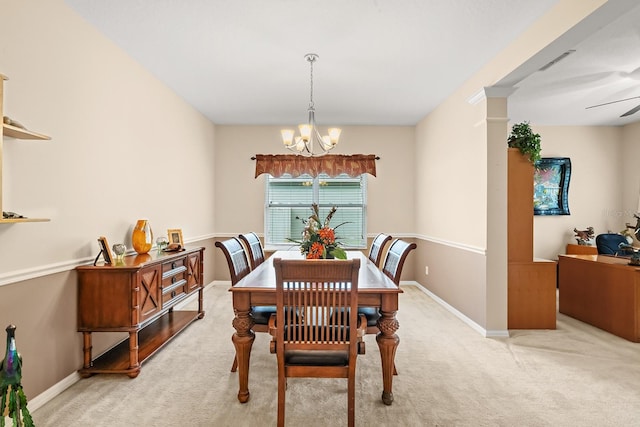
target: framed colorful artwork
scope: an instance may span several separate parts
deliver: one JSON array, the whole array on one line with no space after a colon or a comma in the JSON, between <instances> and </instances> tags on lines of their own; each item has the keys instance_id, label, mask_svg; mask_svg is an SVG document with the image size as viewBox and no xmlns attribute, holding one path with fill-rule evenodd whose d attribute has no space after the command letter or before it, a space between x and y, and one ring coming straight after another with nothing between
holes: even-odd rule
<instances>
[{"instance_id":1,"label":"framed colorful artwork","mask_svg":"<svg viewBox=\"0 0 640 427\"><path fill-rule=\"evenodd\" d=\"M534 215L570 215L568 203L568 194L571 171L571 163L570 158L564 157L556 157L552 158L542 158L536 162L534 172Z\"/></svg>"}]
</instances>

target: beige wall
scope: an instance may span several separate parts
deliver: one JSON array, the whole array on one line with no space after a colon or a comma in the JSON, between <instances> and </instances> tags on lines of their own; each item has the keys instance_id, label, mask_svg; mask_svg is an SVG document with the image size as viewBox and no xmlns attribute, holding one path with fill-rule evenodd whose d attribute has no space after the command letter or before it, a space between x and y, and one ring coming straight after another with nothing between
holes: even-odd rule
<instances>
[{"instance_id":1,"label":"beige wall","mask_svg":"<svg viewBox=\"0 0 640 427\"><path fill-rule=\"evenodd\" d=\"M38 131L51 135L52 141L40 142L5 140L4 167L5 209L37 217L51 218L52 222L0 226L3 243L0 247L0 275L14 271L91 258L96 254L98 236L105 235L110 243L129 242L130 231L137 218L148 217L157 236L165 234L168 228L182 228L185 239L213 234L214 198L202 198L202 193L213 194L214 125L197 112L113 44L82 20L60 0L43 3L34 1L18 2L3 1L0 19L0 38L3 42L0 72L8 76L5 93L5 114ZM190 209L175 208L187 202Z\"/></svg>"},{"instance_id":2,"label":"beige wall","mask_svg":"<svg viewBox=\"0 0 640 427\"><path fill-rule=\"evenodd\" d=\"M81 337L76 331L76 286L74 266L94 259L98 250L96 238L104 234L110 243L130 242L130 231L137 218L148 217L157 235L165 235L168 228L182 228L185 240L210 245L207 240L214 234L214 125L201 115L69 9L62 0L17 2L1 0L0 7L0 72L11 79L5 82L5 114L36 131L51 135L51 142L4 140L4 208L31 216L52 218L48 223L0 224L0 301L0 325L3 329L10 323L17 325L17 343L24 359L24 386L28 397L32 398L81 367L82 346ZM205 280L212 279L212 267L206 264ZM210 246L205 253L205 262L214 252ZM105 345L97 337L96 352Z\"/></svg>"}]
</instances>

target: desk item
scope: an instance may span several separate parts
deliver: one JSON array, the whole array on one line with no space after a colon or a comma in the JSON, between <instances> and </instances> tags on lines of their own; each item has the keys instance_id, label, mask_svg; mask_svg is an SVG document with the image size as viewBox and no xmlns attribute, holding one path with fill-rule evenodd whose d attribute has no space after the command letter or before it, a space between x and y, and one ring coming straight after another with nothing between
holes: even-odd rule
<instances>
[{"instance_id":1,"label":"desk item","mask_svg":"<svg viewBox=\"0 0 640 427\"><path fill-rule=\"evenodd\" d=\"M272 260L276 258L289 259L302 259L303 255L297 250L292 251L277 251L248 275L231 287L235 317L233 325L236 330L232 338L236 351L239 384L238 399L241 403L247 402L250 397L248 380L249 376L249 358L255 335L253 329L255 322L253 318L252 307L265 306L272 306L276 304L276 278ZM390 406L393 401L392 382L395 353L400 340L396 333L400 325L395 317L398 310L398 295L403 291L360 251L346 251L347 259L360 259L358 283L358 306L379 307L381 316L377 323L380 331L376 338L381 353L383 384L382 401ZM331 262L343 262L338 259ZM316 262L314 259L307 262Z\"/></svg>"},{"instance_id":2,"label":"desk item","mask_svg":"<svg viewBox=\"0 0 640 427\"><path fill-rule=\"evenodd\" d=\"M611 256L597 255L559 255L559 312L575 318L633 342L640 342L640 303L637 297L640 293L640 268L628 265L629 259Z\"/></svg>"},{"instance_id":3,"label":"desk item","mask_svg":"<svg viewBox=\"0 0 640 427\"><path fill-rule=\"evenodd\" d=\"M573 230L575 234L576 242L579 245L588 245L589 242L593 239L594 235L594 228L590 226L587 229L583 230L577 230L577 227Z\"/></svg>"},{"instance_id":4,"label":"desk item","mask_svg":"<svg viewBox=\"0 0 640 427\"><path fill-rule=\"evenodd\" d=\"M203 304L203 248L194 248L176 254L156 253L126 256L121 263L109 265L85 265L76 267L78 278L78 331L83 333L83 367L78 371L85 378L96 373L126 373L131 379L138 375L143 361L150 357L165 344L193 321L204 317ZM129 332L129 339L120 343L94 360L92 354L92 332ZM198 300L198 310L173 310L176 305L195 293Z\"/></svg>"},{"instance_id":5,"label":"desk item","mask_svg":"<svg viewBox=\"0 0 640 427\"><path fill-rule=\"evenodd\" d=\"M149 252L153 244L153 233L150 225L148 219L139 219L136 224L133 230L132 235L132 245L135 251L139 254L145 254Z\"/></svg>"},{"instance_id":6,"label":"desk item","mask_svg":"<svg viewBox=\"0 0 640 427\"><path fill-rule=\"evenodd\" d=\"M284 427L287 378L344 378L348 379L347 408L348 426L353 427L355 423L355 380L357 354L364 354L364 343L362 339L366 332L366 321L363 315L359 322L357 311L358 303L358 278L360 259L340 261L320 260L313 262L276 258L273 262L276 273L276 289L277 311L270 319L270 332L273 337L271 344L271 352L276 354L278 369L278 398L277 427Z\"/></svg>"}]
</instances>

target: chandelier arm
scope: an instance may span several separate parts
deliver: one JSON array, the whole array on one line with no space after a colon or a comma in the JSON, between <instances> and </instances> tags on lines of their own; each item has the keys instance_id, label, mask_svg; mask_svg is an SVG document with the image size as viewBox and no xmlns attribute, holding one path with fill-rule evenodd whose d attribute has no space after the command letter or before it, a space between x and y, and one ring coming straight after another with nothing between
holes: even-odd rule
<instances>
[{"instance_id":1,"label":"chandelier arm","mask_svg":"<svg viewBox=\"0 0 640 427\"><path fill-rule=\"evenodd\" d=\"M292 140L290 136L286 137L284 131L282 132L285 147L289 150L299 155L307 157L322 156L326 154L335 147L338 141L340 129L329 129L329 133L328 140L325 142L316 125L313 96L314 92L313 71L314 62L318 59L318 55L314 54L306 54L305 59L310 63L310 98L308 110L308 121L307 126L303 125L299 126L301 136ZM316 145L322 150L315 154ZM336 135L334 130L338 131Z\"/></svg>"}]
</instances>

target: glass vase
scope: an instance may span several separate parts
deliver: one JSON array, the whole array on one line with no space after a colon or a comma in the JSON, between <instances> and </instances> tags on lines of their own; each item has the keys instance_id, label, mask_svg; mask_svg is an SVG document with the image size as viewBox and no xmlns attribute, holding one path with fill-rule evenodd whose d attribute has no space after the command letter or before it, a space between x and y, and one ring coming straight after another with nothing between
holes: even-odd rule
<instances>
[{"instance_id":1,"label":"glass vase","mask_svg":"<svg viewBox=\"0 0 640 427\"><path fill-rule=\"evenodd\" d=\"M148 220L144 219L139 219L136 224L133 230L132 235L132 245L135 251L139 254L144 254L148 253L151 249L153 244L153 233L150 225Z\"/></svg>"}]
</instances>

